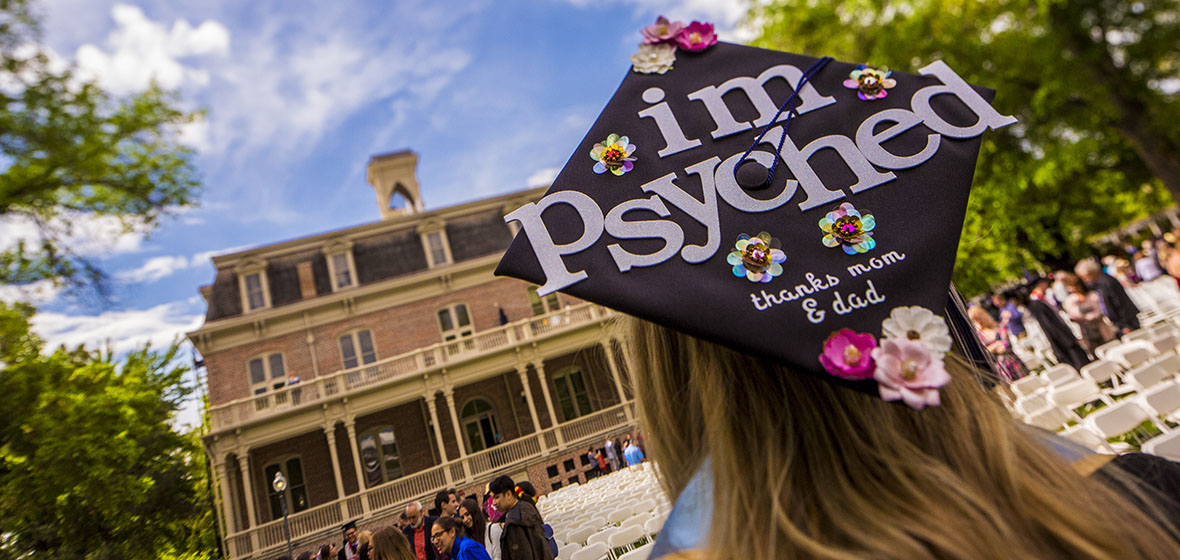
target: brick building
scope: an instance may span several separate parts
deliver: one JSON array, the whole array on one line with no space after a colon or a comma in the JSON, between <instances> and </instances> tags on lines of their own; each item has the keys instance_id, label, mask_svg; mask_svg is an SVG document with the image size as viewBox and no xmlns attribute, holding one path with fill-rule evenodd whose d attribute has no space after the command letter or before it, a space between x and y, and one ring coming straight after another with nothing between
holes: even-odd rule
<instances>
[{"instance_id":1,"label":"brick building","mask_svg":"<svg viewBox=\"0 0 1180 560\"><path fill-rule=\"evenodd\" d=\"M479 492L494 475L527 476L542 493L584 478L586 449L632 428L635 416L626 376L624 342L612 335L612 311L562 295L537 296L534 287L519 281L494 277L492 272L515 232L501 217L544 193L539 188L426 212L415 175L417 155L407 151L373 157L367 179L376 192L381 221L214 257L214 284L200 288L208 308L204 324L188 336L204 356L208 382L210 430L204 441L213 469L222 535L230 558L270 557L285 549L281 510L286 503L293 539L302 548L339 538L338 526L349 519L372 525L397 515L409 500L430 498L439 488L456 487ZM271 482L279 471L290 481L287 493L273 492Z\"/></svg>"}]
</instances>

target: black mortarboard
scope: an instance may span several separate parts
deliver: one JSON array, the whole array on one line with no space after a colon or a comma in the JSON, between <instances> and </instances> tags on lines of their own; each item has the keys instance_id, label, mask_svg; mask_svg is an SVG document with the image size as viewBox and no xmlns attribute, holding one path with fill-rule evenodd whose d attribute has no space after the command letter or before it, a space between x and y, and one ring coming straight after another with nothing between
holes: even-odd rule
<instances>
[{"instance_id":1,"label":"black mortarboard","mask_svg":"<svg viewBox=\"0 0 1180 560\"><path fill-rule=\"evenodd\" d=\"M346 532L351 529L357 529L356 521L352 520L344 524L341 528L342 532Z\"/></svg>"},{"instance_id":2,"label":"black mortarboard","mask_svg":"<svg viewBox=\"0 0 1180 560\"><path fill-rule=\"evenodd\" d=\"M993 91L965 83L948 65L935 61L912 74L726 43L709 44L709 34L685 37L697 23L679 30L665 21L663 29L644 31L645 41L618 89L541 200L507 215L522 227L495 272L540 284L539 295L557 290L739 350L762 356L917 408L938 403L937 387L946 381L941 359L952 343L941 320L982 132L1016 122L989 106Z\"/></svg>"}]
</instances>

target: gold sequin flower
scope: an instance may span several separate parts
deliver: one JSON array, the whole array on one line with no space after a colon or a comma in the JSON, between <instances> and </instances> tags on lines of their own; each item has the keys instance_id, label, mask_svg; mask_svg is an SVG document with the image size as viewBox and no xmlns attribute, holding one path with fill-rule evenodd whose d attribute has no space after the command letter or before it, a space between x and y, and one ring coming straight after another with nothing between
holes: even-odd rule
<instances>
[{"instance_id":1,"label":"gold sequin flower","mask_svg":"<svg viewBox=\"0 0 1180 560\"><path fill-rule=\"evenodd\" d=\"M738 277L746 277L750 282L768 283L776 276L782 275L783 269L782 264L786 259L786 255L779 247L779 241L766 232L762 232L755 237L744 234L740 235L735 245L735 250L729 253L726 260L732 267L733 274Z\"/></svg>"},{"instance_id":2,"label":"gold sequin flower","mask_svg":"<svg viewBox=\"0 0 1180 560\"><path fill-rule=\"evenodd\" d=\"M598 174L604 173L608 170L616 176L620 176L632 170L635 158L631 156L636 149L636 145L630 144L629 137L611 133L605 141L595 144L590 153L590 157L597 162L592 169Z\"/></svg>"},{"instance_id":3,"label":"gold sequin flower","mask_svg":"<svg viewBox=\"0 0 1180 560\"><path fill-rule=\"evenodd\" d=\"M893 88L896 84L896 80L890 78L891 71L886 68L878 69L861 64L850 73L850 77L842 83L846 88L858 90L858 99L869 101L887 97L887 89Z\"/></svg>"},{"instance_id":4,"label":"gold sequin flower","mask_svg":"<svg viewBox=\"0 0 1180 560\"><path fill-rule=\"evenodd\" d=\"M872 236L872 232L875 228L875 219L870 213L858 211L851 203L846 202L820 220L819 224L825 235L822 241L825 246L832 247L842 246L845 252L850 255L865 253L875 248L876 243Z\"/></svg>"}]
</instances>

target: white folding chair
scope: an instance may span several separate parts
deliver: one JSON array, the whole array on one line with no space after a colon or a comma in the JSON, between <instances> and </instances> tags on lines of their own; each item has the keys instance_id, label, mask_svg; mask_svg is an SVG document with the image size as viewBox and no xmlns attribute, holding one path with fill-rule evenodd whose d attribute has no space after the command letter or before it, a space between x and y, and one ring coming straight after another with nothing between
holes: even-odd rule
<instances>
[{"instance_id":1,"label":"white folding chair","mask_svg":"<svg viewBox=\"0 0 1180 560\"><path fill-rule=\"evenodd\" d=\"M1158 417L1167 419L1175 417L1177 411L1180 411L1180 383L1168 382L1156 386L1144 393L1141 398L1143 404ZM1165 430L1166 426L1159 426Z\"/></svg>"},{"instance_id":2,"label":"white folding chair","mask_svg":"<svg viewBox=\"0 0 1180 560\"><path fill-rule=\"evenodd\" d=\"M601 560L609 556L608 546L604 543L598 543L591 546L587 546L574 553L570 556L570 560Z\"/></svg>"},{"instance_id":3,"label":"white folding chair","mask_svg":"<svg viewBox=\"0 0 1180 560\"><path fill-rule=\"evenodd\" d=\"M1023 397L1034 394L1041 389L1047 386L1047 381L1041 377L1031 375L1022 378L1012 383L1010 387L1016 394Z\"/></svg>"},{"instance_id":4,"label":"white folding chair","mask_svg":"<svg viewBox=\"0 0 1180 560\"><path fill-rule=\"evenodd\" d=\"M635 548L636 543L646 544L648 541L648 535L641 526L635 526L629 528L617 531L610 536L607 543L613 553L617 554L621 551L629 551Z\"/></svg>"},{"instance_id":5,"label":"white folding chair","mask_svg":"<svg viewBox=\"0 0 1180 560\"><path fill-rule=\"evenodd\" d=\"M1065 411L1055 406L1049 406L1044 409L1033 413L1024 419L1026 423L1051 431L1055 431L1061 427L1068 421L1069 417Z\"/></svg>"},{"instance_id":6,"label":"white folding chair","mask_svg":"<svg viewBox=\"0 0 1180 560\"><path fill-rule=\"evenodd\" d=\"M586 543L587 547L592 546L598 543L608 543L611 536L618 531L614 528L610 528L598 532L588 537Z\"/></svg>"},{"instance_id":7,"label":"white folding chair","mask_svg":"<svg viewBox=\"0 0 1180 560\"><path fill-rule=\"evenodd\" d=\"M609 513L606 518L606 522L613 524L619 523L626 519L632 515L631 507L625 505L617 508Z\"/></svg>"},{"instance_id":8,"label":"white folding chair","mask_svg":"<svg viewBox=\"0 0 1180 560\"><path fill-rule=\"evenodd\" d=\"M1115 340L1101 345L1096 348L1094 354L1100 359L1113 359L1109 356L1110 352L1123 344L1123 341Z\"/></svg>"},{"instance_id":9,"label":"white folding chair","mask_svg":"<svg viewBox=\"0 0 1180 560\"><path fill-rule=\"evenodd\" d=\"M1140 340L1147 340L1153 337L1150 329L1139 329L1123 336L1122 339L1125 342L1130 342Z\"/></svg>"},{"instance_id":10,"label":"white folding chair","mask_svg":"<svg viewBox=\"0 0 1180 560\"><path fill-rule=\"evenodd\" d=\"M1161 367L1156 364L1149 363L1140 366L1128 372L1126 376L1129 384L1133 385L1141 391L1146 390L1173 377Z\"/></svg>"},{"instance_id":11,"label":"white folding chair","mask_svg":"<svg viewBox=\"0 0 1180 560\"><path fill-rule=\"evenodd\" d=\"M1048 395L1048 400L1055 405L1072 413L1077 408L1085 404L1100 401L1110 405L1110 399L1104 395L1097 384L1089 380L1079 378L1078 380L1053 386Z\"/></svg>"},{"instance_id":12,"label":"white folding chair","mask_svg":"<svg viewBox=\"0 0 1180 560\"><path fill-rule=\"evenodd\" d=\"M1154 438L1143 444L1142 449L1144 453L1152 454L1175 461L1180 461L1180 431L1174 431L1174 432Z\"/></svg>"},{"instance_id":13,"label":"white folding chair","mask_svg":"<svg viewBox=\"0 0 1180 560\"><path fill-rule=\"evenodd\" d=\"M662 530L663 525L666 520L663 516L658 517L654 517L646 521L643 526L644 529L647 534L654 537Z\"/></svg>"},{"instance_id":14,"label":"white folding chair","mask_svg":"<svg viewBox=\"0 0 1180 560\"><path fill-rule=\"evenodd\" d=\"M567 543L560 547L559 550L557 557L556 555L557 560L571 560L573 554L581 550L582 548L579 544Z\"/></svg>"},{"instance_id":15,"label":"white folding chair","mask_svg":"<svg viewBox=\"0 0 1180 560\"><path fill-rule=\"evenodd\" d=\"M633 550L620 556L617 560L646 560L650 556L652 549L652 544L647 544Z\"/></svg>"},{"instance_id":16,"label":"white folding chair","mask_svg":"<svg viewBox=\"0 0 1180 560\"><path fill-rule=\"evenodd\" d=\"M1150 343L1158 354L1170 353L1174 353L1180 343L1180 337L1175 334L1164 334L1166 335L1151 339Z\"/></svg>"},{"instance_id":17,"label":"white folding chair","mask_svg":"<svg viewBox=\"0 0 1180 560\"><path fill-rule=\"evenodd\" d=\"M1151 346L1145 341L1132 341L1123 344L1119 347L1111 351L1110 356L1115 360L1119 362L1126 368L1134 368L1146 362L1156 354L1155 348Z\"/></svg>"},{"instance_id":18,"label":"white folding chair","mask_svg":"<svg viewBox=\"0 0 1180 560\"><path fill-rule=\"evenodd\" d=\"M1150 415L1134 401L1123 401L1087 416L1085 422L1087 427L1104 439L1121 436L1136 429L1142 422L1150 420ZM1121 452L1127 448L1126 444L1119 445L1115 444L1114 448Z\"/></svg>"},{"instance_id":19,"label":"white folding chair","mask_svg":"<svg viewBox=\"0 0 1180 560\"><path fill-rule=\"evenodd\" d=\"M1180 355L1173 353L1169 353L1152 360L1150 363L1156 364L1168 373L1173 375L1180 374Z\"/></svg>"},{"instance_id":20,"label":"white folding chair","mask_svg":"<svg viewBox=\"0 0 1180 560\"><path fill-rule=\"evenodd\" d=\"M1118 374L1122 371L1118 363L1107 360L1100 359L1086 365L1081 368L1081 375L1099 384L1110 381L1117 386L1118 382Z\"/></svg>"},{"instance_id":21,"label":"white folding chair","mask_svg":"<svg viewBox=\"0 0 1180 560\"><path fill-rule=\"evenodd\" d=\"M569 543L580 544L585 543L588 537L598 532L601 527L588 524L579 527L568 533Z\"/></svg>"},{"instance_id":22,"label":"white folding chair","mask_svg":"<svg viewBox=\"0 0 1180 560\"><path fill-rule=\"evenodd\" d=\"M1079 424L1066 429L1059 434L1063 437L1097 452L1114 452L1110 445L1102 438L1083 425Z\"/></svg>"},{"instance_id":23,"label":"white folding chair","mask_svg":"<svg viewBox=\"0 0 1180 560\"><path fill-rule=\"evenodd\" d=\"M1048 369L1040 375L1046 381L1048 385L1055 385L1068 382L1080 377L1077 372L1071 365L1065 364L1059 364Z\"/></svg>"}]
</instances>

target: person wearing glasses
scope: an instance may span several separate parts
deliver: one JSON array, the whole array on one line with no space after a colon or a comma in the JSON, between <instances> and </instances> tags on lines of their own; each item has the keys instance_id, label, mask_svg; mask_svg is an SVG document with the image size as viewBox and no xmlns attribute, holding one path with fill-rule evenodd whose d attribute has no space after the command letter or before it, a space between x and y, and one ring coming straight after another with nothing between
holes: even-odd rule
<instances>
[{"instance_id":1,"label":"person wearing glasses","mask_svg":"<svg viewBox=\"0 0 1180 560\"><path fill-rule=\"evenodd\" d=\"M483 545L470 538L465 537L460 524L453 517L439 517L432 526L431 541L435 549L447 555L452 560L492 560Z\"/></svg>"}]
</instances>

